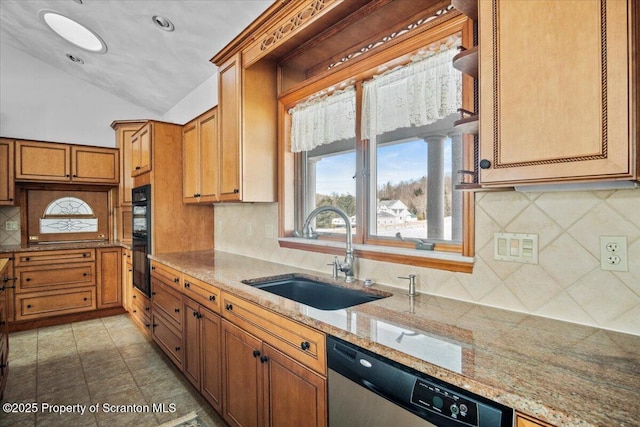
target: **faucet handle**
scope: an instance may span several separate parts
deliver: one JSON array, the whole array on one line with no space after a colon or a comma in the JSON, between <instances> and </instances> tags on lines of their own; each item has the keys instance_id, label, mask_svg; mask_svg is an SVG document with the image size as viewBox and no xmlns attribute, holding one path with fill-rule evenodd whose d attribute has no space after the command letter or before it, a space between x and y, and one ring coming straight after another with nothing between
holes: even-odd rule
<instances>
[{"instance_id":1,"label":"faucet handle","mask_svg":"<svg viewBox=\"0 0 640 427\"><path fill-rule=\"evenodd\" d=\"M339 257L335 256L334 261L328 265L333 267L332 274L332 278L334 279L338 279L339 275L339 263L338 258Z\"/></svg>"},{"instance_id":2,"label":"faucet handle","mask_svg":"<svg viewBox=\"0 0 640 427\"><path fill-rule=\"evenodd\" d=\"M409 293L408 295L414 297L417 293L415 288L416 282L415 284L416 275L414 274L409 274L408 277L398 276L398 278L404 279L408 279L409 281Z\"/></svg>"}]
</instances>

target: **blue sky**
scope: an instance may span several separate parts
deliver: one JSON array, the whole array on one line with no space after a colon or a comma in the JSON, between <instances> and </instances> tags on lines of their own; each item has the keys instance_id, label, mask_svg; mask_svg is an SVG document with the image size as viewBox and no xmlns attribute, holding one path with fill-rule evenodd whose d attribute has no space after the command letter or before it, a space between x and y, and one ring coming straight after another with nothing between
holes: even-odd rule
<instances>
[{"instance_id":1,"label":"blue sky","mask_svg":"<svg viewBox=\"0 0 640 427\"><path fill-rule=\"evenodd\" d=\"M378 170L378 183L381 184L389 181L393 184L417 178L426 175L427 155L427 145L421 140L383 147L378 152L378 163L384 166ZM355 195L355 181L352 177L355 173L355 152L327 157L323 159L316 164L317 179L316 186L317 193L324 194L336 193L341 194L347 193ZM445 173L449 174L451 170L451 153L450 144L446 144L445 153Z\"/></svg>"}]
</instances>

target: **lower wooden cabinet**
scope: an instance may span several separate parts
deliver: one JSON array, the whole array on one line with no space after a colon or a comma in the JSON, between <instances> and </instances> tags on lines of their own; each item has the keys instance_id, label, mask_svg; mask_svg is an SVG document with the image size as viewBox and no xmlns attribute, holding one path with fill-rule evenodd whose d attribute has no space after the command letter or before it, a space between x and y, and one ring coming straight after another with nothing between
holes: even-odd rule
<instances>
[{"instance_id":1,"label":"lower wooden cabinet","mask_svg":"<svg viewBox=\"0 0 640 427\"><path fill-rule=\"evenodd\" d=\"M98 299L97 304L97 308L118 307L122 305L122 284L121 249L117 247L111 248L103 248L97 249L97 293Z\"/></svg>"},{"instance_id":2,"label":"lower wooden cabinet","mask_svg":"<svg viewBox=\"0 0 640 427\"><path fill-rule=\"evenodd\" d=\"M224 418L231 426L271 426L298 427L303 426L314 427L327 425L326 388L326 379L264 342L227 321L223 321L222 336L224 382L223 386L224 400Z\"/></svg>"},{"instance_id":3,"label":"lower wooden cabinet","mask_svg":"<svg viewBox=\"0 0 640 427\"><path fill-rule=\"evenodd\" d=\"M260 359L262 347L262 341L227 321L223 319L222 334L223 366L223 394L224 398L223 409L223 419L232 426L254 427L262 425L264 419L263 390L263 378Z\"/></svg>"},{"instance_id":4,"label":"lower wooden cabinet","mask_svg":"<svg viewBox=\"0 0 640 427\"><path fill-rule=\"evenodd\" d=\"M149 298L138 289L131 287L131 299L130 312L134 321L143 332L149 337L151 336L151 303Z\"/></svg>"},{"instance_id":5,"label":"lower wooden cabinet","mask_svg":"<svg viewBox=\"0 0 640 427\"><path fill-rule=\"evenodd\" d=\"M29 293L16 293L15 298L16 314L16 321L35 319L52 316L82 312L96 309L96 288L94 286L69 289L63 289Z\"/></svg>"},{"instance_id":6,"label":"lower wooden cabinet","mask_svg":"<svg viewBox=\"0 0 640 427\"><path fill-rule=\"evenodd\" d=\"M183 364L183 348L182 331L177 329L174 323L163 315L160 311L156 310L155 305L152 314L152 337L154 342L156 342L164 352L180 370L182 370Z\"/></svg>"},{"instance_id":7,"label":"lower wooden cabinet","mask_svg":"<svg viewBox=\"0 0 640 427\"><path fill-rule=\"evenodd\" d=\"M11 284L13 282L8 273L11 261L3 259L4 260L0 260L0 293L0 399L2 399L7 380L8 372L8 353L9 349L8 318L8 288Z\"/></svg>"},{"instance_id":8,"label":"lower wooden cabinet","mask_svg":"<svg viewBox=\"0 0 640 427\"><path fill-rule=\"evenodd\" d=\"M183 357L184 353L182 324L183 326L182 299L182 295L170 285L166 284L153 275L151 281L152 296L151 300L152 304L152 338L161 348L181 371L183 368Z\"/></svg>"},{"instance_id":9,"label":"lower wooden cabinet","mask_svg":"<svg viewBox=\"0 0 640 427\"><path fill-rule=\"evenodd\" d=\"M516 413L515 427L552 427L551 425L541 421L529 416L518 413Z\"/></svg>"},{"instance_id":10,"label":"lower wooden cabinet","mask_svg":"<svg viewBox=\"0 0 640 427\"><path fill-rule=\"evenodd\" d=\"M185 296L183 302L184 321L183 326L184 355L183 372L187 378L217 412L222 413L222 373L220 337L221 331L221 317L198 303Z\"/></svg>"},{"instance_id":11,"label":"lower wooden cabinet","mask_svg":"<svg viewBox=\"0 0 640 427\"><path fill-rule=\"evenodd\" d=\"M121 247L108 247L78 249L25 251L12 254L15 276L15 289L11 286L9 294L10 302L9 321L23 321L41 319L62 315L120 307L122 303L122 275Z\"/></svg>"}]
</instances>

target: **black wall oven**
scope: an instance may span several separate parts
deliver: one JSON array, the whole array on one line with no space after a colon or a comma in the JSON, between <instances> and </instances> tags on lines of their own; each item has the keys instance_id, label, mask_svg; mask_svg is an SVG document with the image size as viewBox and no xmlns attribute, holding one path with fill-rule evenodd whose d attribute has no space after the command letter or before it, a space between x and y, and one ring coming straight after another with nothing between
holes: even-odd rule
<instances>
[{"instance_id":1,"label":"black wall oven","mask_svg":"<svg viewBox=\"0 0 640 427\"><path fill-rule=\"evenodd\" d=\"M151 185L144 185L146 186L137 187L132 190L132 249L133 259L132 263L133 271L133 285L148 296L150 296L150 261L147 256L151 250Z\"/></svg>"}]
</instances>

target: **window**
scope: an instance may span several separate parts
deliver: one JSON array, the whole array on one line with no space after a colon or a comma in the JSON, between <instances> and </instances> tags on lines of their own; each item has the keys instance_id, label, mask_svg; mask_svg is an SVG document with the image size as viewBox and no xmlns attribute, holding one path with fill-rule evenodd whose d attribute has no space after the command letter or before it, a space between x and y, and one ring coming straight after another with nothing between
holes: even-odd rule
<instances>
[{"instance_id":1,"label":"window","mask_svg":"<svg viewBox=\"0 0 640 427\"><path fill-rule=\"evenodd\" d=\"M372 66L368 72L360 72L342 83L336 83L316 95L305 95L302 101L288 107L284 124L290 124L292 188L292 203L282 209L285 237L302 230L305 219L313 209L327 204L341 208L350 220L357 255L385 261L378 253L399 254L395 260L410 264L429 266L423 259L433 257L423 250L443 251L469 255L469 243L464 241L472 225L472 194L465 194L454 187L458 172L468 163L463 157L468 139L454 129L454 123L459 117L458 108L467 108L472 96L463 97L464 89L473 94L473 85L463 81L461 73L453 68L452 63L467 27L459 28L432 38L422 49L404 52L403 57ZM320 240L343 240L346 227L345 220L332 212L319 214L312 225ZM331 250L317 248L322 244L281 241L281 245L326 252ZM403 251L381 250L383 246L403 248ZM461 269L441 267L458 271L471 271L466 267ZM410 257L421 258L414 262Z\"/></svg>"}]
</instances>

